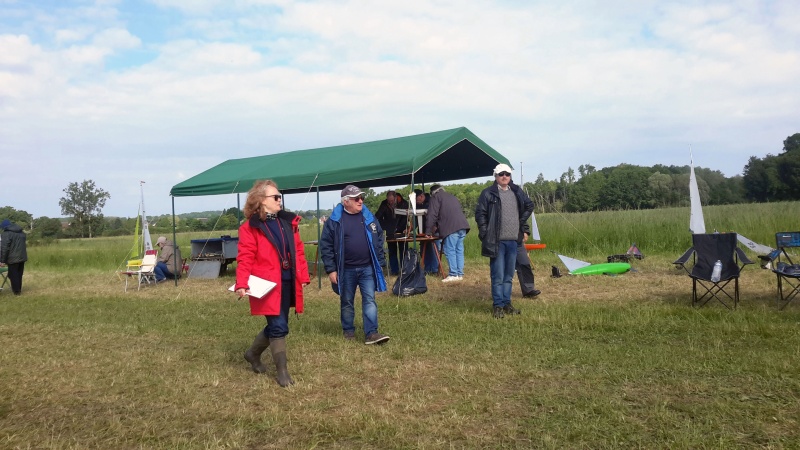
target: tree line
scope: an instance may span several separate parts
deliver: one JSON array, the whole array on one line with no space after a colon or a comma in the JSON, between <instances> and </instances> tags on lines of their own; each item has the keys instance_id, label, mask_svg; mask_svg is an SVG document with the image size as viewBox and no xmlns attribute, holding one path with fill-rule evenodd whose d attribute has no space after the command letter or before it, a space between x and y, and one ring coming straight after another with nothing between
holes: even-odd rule
<instances>
[{"instance_id":1,"label":"tree line","mask_svg":"<svg viewBox=\"0 0 800 450\"><path fill-rule=\"evenodd\" d=\"M534 182L524 182L523 188L535 203L537 212L580 212L602 210L641 209L688 206L690 167L657 165L648 167L626 164L599 169L589 164L577 166L577 174L571 166L558 179L548 180L540 173ZM762 158L751 157L740 175L727 177L718 170L700 167L694 168L703 205L718 205L735 203L800 200L800 132L784 139L782 151L775 155L769 154ZM68 219L41 217L35 218L25 211L8 206L0 207L0 219L9 219L27 230L32 243L63 238L130 235L135 231L137 218L104 217L101 210L111 195L90 180L69 184L63 191L65 195L59 201L61 211ZM181 214L176 217L176 231L235 230L244 214L234 206L224 211ZM490 179L484 182L445 185L445 189L457 197L468 217L473 217L480 192L494 182ZM173 228L172 215L148 216L151 234L170 234ZM365 204L372 212L376 212L388 189L379 192L367 188ZM295 211L307 221L316 220L316 210ZM407 200L412 193L411 185L395 190ZM331 209L321 211L322 216L329 216Z\"/></svg>"}]
</instances>

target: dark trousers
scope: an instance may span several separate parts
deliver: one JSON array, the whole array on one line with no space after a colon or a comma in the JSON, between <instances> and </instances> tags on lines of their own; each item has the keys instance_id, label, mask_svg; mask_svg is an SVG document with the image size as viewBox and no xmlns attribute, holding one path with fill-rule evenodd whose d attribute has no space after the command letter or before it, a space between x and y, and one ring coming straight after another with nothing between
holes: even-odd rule
<instances>
[{"instance_id":1,"label":"dark trousers","mask_svg":"<svg viewBox=\"0 0 800 450\"><path fill-rule=\"evenodd\" d=\"M397 275L400 269L399 266L399 261L402 260L403 255L407 246L405 242L400 243L396 242L388 242L387 245L388 249L389 267L391 275Z\"/></svg>"},{"instance_id":2,"label":"dark trousers","mask_svg":"<svg viewBox=\"0 0 800 450\"><path fill-rule=\"evenodd\" d=\"M11 284L12 292L17 295L21 294L22 288L22 280L24 269L24 262L19 262L21 263L8 264L8 277Z\"/></svg>"},{"instance_id":3,"label":"dark trousers","mask_svg":"<svg viewBox=\"0 0 800 450\"><path fill-rule=\"evenodd\" d=\"M534 276L530 259L526 249L523 244L518 244L517 249L517 254L515 267L523 296L531 293L535 289L534 284Z\"/></svg>"}]
</instances>

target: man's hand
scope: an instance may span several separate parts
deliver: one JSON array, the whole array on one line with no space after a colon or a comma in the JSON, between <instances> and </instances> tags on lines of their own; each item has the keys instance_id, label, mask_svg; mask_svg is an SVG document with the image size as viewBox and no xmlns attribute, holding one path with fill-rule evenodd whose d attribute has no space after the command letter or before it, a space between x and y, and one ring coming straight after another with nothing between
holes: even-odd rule
<instances>
[{"instance_id":1,"label":"man's hand","mask_svg":"<svg viewBox=\"0 0 800 450\"><path fill-rule=\"evenodd\" d=\"M334 284L338 284L338 276L337 272L332 272L328 274L330 282Z\"/></svg>"},{"instance_id":2,"label":"man's hand","mask_svg":"<svg viewBox=\"0 0 800 450\"><path fill-rule=\"evenodd\" d=\"M529 234L527 233L523 233L523 238L524 236L523 242L527 242L529 237Z\"/></svg>"}]
</instances>

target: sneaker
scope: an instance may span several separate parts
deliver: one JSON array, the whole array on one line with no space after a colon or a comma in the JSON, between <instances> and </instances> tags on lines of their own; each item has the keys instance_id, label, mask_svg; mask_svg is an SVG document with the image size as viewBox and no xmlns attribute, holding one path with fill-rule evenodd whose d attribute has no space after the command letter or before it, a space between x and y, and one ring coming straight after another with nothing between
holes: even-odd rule
<instances>
[{"instance_id":1,"label":"sneaker","mask_svg":"<svg viewBox=\"0 0 800 450\"><path fill-rule=\"evenodd\" d=\"M518 309L514 308L512 304L510 303L508 304L502 308L505 313L511 315L518 315L522 312Z\"/></svg>"},{"instance_id":2,"label":"sneaker","mask_svg":"<svg viewBox=\"0 0 800 450\"><path fill-rule=\"evenodd\" d=\"M345 340L354 340L355 338L355 333L352 331L344 331L343 334Z\"/></svg>"},{"instance_id":3,"label":"sneaker","mask_svg":"<svg viewBox=\"0 0 800 450\"><path fill-rule=\"evenodd\" d=\"M462 280L462 277L458 276L447 276L446 278L442 279L442 282L446 282L444 283L458 281Z\"/></svg>"},{"instance_id":4,"label":"sneaker","mask_svg":"<svg viewBox=\"0 0 800 450\"><path fill-rule=\"evenodd\" d=\"M541 291L535 289L530 292L524 295L523 296L523 297L528 298L534 298L541 294Z\"/></svg>"},{"instance_id":5,"label":"sneaker","mask_svg":"<svg viewBox=\"0 0 800 450\"><path fill-rule=\"evenodd\" d=\"M497 319L503 318L504 317L504 313L503 308L499 307L494 307L493 313L493 317Z\"/></svg>"},{"instance_id":6,"label":"sneaker","mask_svg":"<svg viewBox=\"0 0 800 450\"><path fill-rule=\"evenodd\" d=\"M377 332L373 332L366 337L365 341L365 345L369 345L376 344L381 345L389 341L390 337Z\"/></svg>"}]
</instances>

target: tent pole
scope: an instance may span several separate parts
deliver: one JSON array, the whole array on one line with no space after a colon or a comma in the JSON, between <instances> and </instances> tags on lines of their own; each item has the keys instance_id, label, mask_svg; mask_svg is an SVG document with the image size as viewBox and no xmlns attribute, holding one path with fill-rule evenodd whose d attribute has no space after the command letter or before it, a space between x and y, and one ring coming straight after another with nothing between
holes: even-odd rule
<instances>
[{"instance_id":1,"label":"tent pole","mask_svg":"<svg viewBox=\"0 0 800 450\"><path fill-rule=\"evenodd\" d=\"M176 236L176 225L175 214L174 195L172 198L172 207L173 229L173 244L175 248L176 253L179 249ZM175 275L174 279L174 283L177 288L178 285L178 276L181 274L178 270L178 265L177 258L173 257L173 274Z\"/></svg>"},{"instance_id":2,"label":"tent pole","mask_svg":"<svg viewBox=\"0 0 800 450\"><path fill-rule=\"evenodd\" d=\"M317 196L317 212L316 216L317 220L317 248L315 260L315 267L316 273L318 280L318 289L322 290L321 289L321 273L319 261L319 247L321 236L321 227L320 222L321 218L320 211L320 194L319 187L318 185L316 190Z\"/></svg>"},{"instance_id":3,"label":"tent pole","mask_svg":"<svg viewBox=\"0 0 800 450\"><path fill-rule=\"evenodd\" d=\"M416 228L416 213L412 210L411 222L412 226L412 232L413 246L416 251L417 246L416 235L417 237ZM410 196L412 195L416 195L414 192L414 174L412 171L411 178L411 189L409 193L409 202L411 201ZM415 201L416 203L416 198Z\"/></svg>"},{"instance_id":4,"label":"tent pole","mask_svg":"<svg viewBox=\"0 0 800 450\"><path fill-rule=\"evenodd\" d=\"M240 193L238 193L236 194L237 202L237 223L240 224L241 224L241 214L240 197Z\"/></svg>"}]
</instances>

